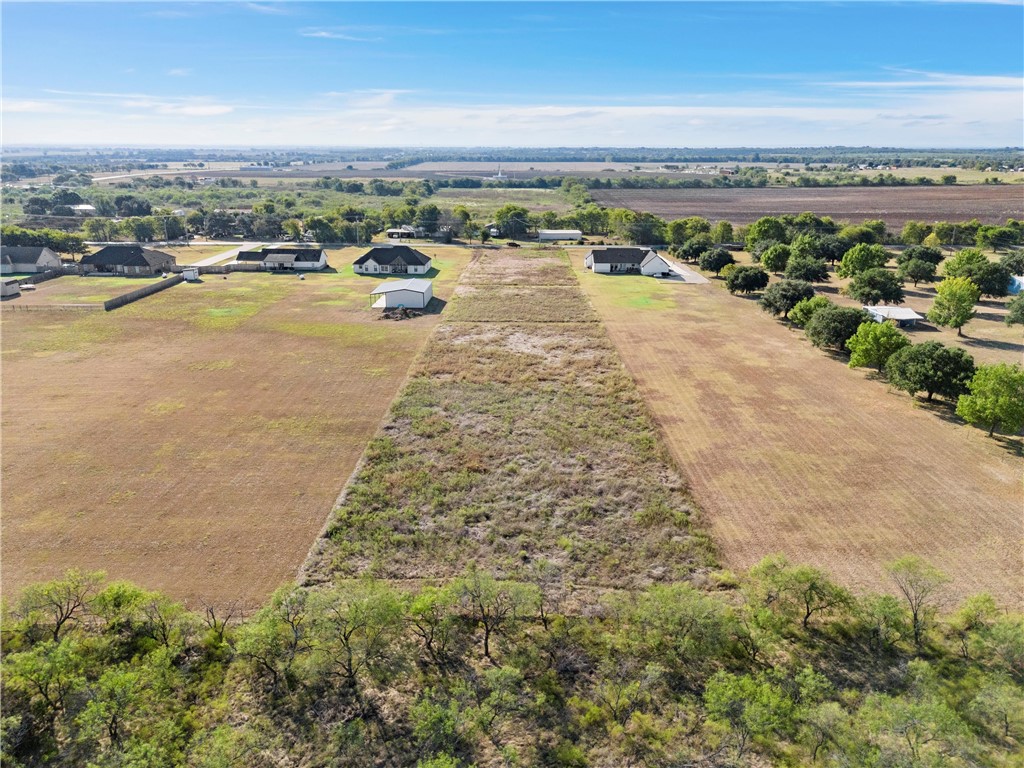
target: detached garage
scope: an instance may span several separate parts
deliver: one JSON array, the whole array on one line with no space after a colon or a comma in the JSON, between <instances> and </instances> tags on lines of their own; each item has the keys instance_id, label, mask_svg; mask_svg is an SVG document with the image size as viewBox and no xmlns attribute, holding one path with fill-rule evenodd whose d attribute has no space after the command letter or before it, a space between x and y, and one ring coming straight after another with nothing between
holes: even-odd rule
<instances>
[{"instance_id":1,"label":"detached garage","mask_svg":"<svg viewBox=\"0 0 1024 768\"><path fill-rule=\"evenodd\" d=\"M385 309L404 307L408 308L425 309L433 297L431 281L424 279L408 279L384 283L371 292L371 296L379 296L372 304L372 308Z\"/></svg>"}]
</instances>

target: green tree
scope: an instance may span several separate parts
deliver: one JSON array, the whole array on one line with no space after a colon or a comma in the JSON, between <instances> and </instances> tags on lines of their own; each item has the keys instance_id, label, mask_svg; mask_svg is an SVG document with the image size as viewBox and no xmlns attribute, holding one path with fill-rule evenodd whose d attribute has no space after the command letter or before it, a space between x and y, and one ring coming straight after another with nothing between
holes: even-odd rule
<instances>
[{"instance_id":1,"label":"green tree","mask_svg":"<svg viewBox=\"0 0 1024 768\"><path fill-rule=\"evenodd\" d=\"M825 282L829 280L828 268L824 259L809 257L794 257L789 260L783 275L790 280L798 280L808 282Z\"/></svg>"},{"instance_id":2,"label":"green tree","mask_svg":"<svg viewBox=\"0 0 1024 768\"><path fill-rule=\"evenodd\" d=\"M529 229L529 211L524 207L510 203L503 206L494 213L494 220L504 236L510 239L522 238Z\"/></svg>"},{"instance_id":3,"label":"green tree","mask_svg":"<svg viewBox=\"0 0 1024 768\"><path fill-rule=\"evenodd\" d=\"M964 248L944 263L944 276L949 277L967 277L972 271L980 268L990 263L988 259L978 248Z\"/></svg>"},{"instance_id":4,"label":"green tree","mask_svg":"<svg viewBox=\"0 0 1024 768\"><path fill-rule=\"evenodd\" d=\"M784 319L788 317L788 313L795 305L801 301L813 298L814 290L810 283L796 280L782 280L768 286L759 302L762 309L774 315L781 314Z\"/></svg>"},{"instance_id":5,"label":"green tree","mask_svg":"<svg viewBox=\"0 0 1024 768\"><path fill-rule=\"evenodd\" d=\"M937 295L932 307L927 314L929 320L938 325L957 329L958 336L963 336L962 328L975 314L974 307L981 295L979 288L969 279L962 277L949 277L940 282L936 289Z\"/></svg>"},{"instance_id":6,"label":"green tree","mask_svg":"<svg viewBox=\"0 0 1024 768\"><path fill-rule=\"evenodd\" d=\"M714 248L711 238L705 234L699 234L685 241L683 245L677 247L677 253L680 259L690 262L695 262L699 260L700 256Z\"/></svg>"},{"instance_id":7,"label":"green tree","mask_svg":"<svg viewBox=\"0 0 1024 768\"><path fill-rule=\"evenodd\" d=\"M1005 318L1006 325L1024 324L1024 292L1008 302L1006 306L1007 310L1007 314Z\"/></svg>"},{"instance_id":8,"label":"green tree","mask_svg":"<svg viewBox=\"0 0 1024 768\"><path fill-rule=\"evenodd\" d=\"M788 317L789 321L798 327L805 327L807 323L816 311L824 307L832 306L833 304L829 299L823 296L815 296L811 298L802 300L795 305L790 311Z\"/></svg>"},{"instance_id":9,"label":"green tree","mask_svg":"<svg viewBox=\"0 0 1024 768\"><path fill-rule=\"evenodd\" d=\"M748 578L755 582L753 593L764 603L791 620L798 620L804 629L808 629L812 617L816 614L824 614L844 609L854 602L849 592L831 581L823 571L806 565L792 565L783 555L772 555L764 558L749 571Z\"/></svg>"},{"instance_id":10,"label":"green tree","mask_svg":"<svg viewBox=\"0 0 1024 768\"><path fill-rule=\"evenodd\" d=\"M712 271L719 274L724 267L729 264L735 263L735 259L729 251L721 248L713 248L700 255L698 262L698 266L705 271Z\"/></svg>"},{"instance_id":11,"label":"green tree","mask_svg":"<svg viewBox=\"0 0 1024 768\"><path fill-rule=\"evenodd\" d=\"M898 276L889 270L882 268L872 268L855 274L852 280L845 290L846 294L863 304L874 305L881 303L898 304L903 302L904 296L902 285Z\"/></svg>"},{"instance_id":12,"label":"green tree","mask_svg":"<svg viewBox=\"0 0 1024 768\"><path fill-rule=\"evenodd\" d=\"M665 242L665 225L663 220L652 214L645 212L639 212L626 225L625 235L628 241L635 244L648 245L657 244Z\"/></svg>"},{"instance_id":13,"label":"green tree","mask_svg":"<svg viewBox=\"0 0 1024 768\"><path fill-rule=\"evenodd\" d=\"M18 612L24 621L51 633L54 642L59 642L63 633L82 619L106 575L102 571L83 573L75 569L70 569L59 579L31 585L23 590L18 606Z\"/></svg>"},{"instance_id":14,"label":"green tree","mask_svg":"<svg viewBox=\"0 0 1024 768\"><path fill-rule=\"evenodd\" d=\"M791 250L789 246L782 243L779 243L772 246L760 255L760 262L766 270L771 272L780 273L785 270L791 255Z\"/></svg>"},{"instance_id":15,"label":"green tree","mask_svg":"<svg viewBox=\"0 0 1024 768\"><path fill-rule=\"evenodd\" d=\"M1024 249L1019 249L1005 254L1000 259L999 264L1007 269L1013 275L1024 275Z\"/></svg>"},{"instance_id":16,"label":"green tree","mask_svg":"<svg viewBox=\"0 0 1024 768\"><path fill-rule=\"evenodd\" d=\"M924 239L931 233L931 229L930 225L915 221L909 221L904 226L901 232L900 239L904 244L911 245L920 245Z\"/></svg>"},{"instance_id":17,"label":"green tree","mask_svg":"<svg viewBox=\"0 0 1024 768\"><path fill-rule=\"evenodd\" d=\"M1010 272L1006 267L999 264L989 262L983 265L969 268L964 276L977 285L982 295L998 298L1008 295L1011 276Z\"/></svg>"},{"instance_id":18,"label":"green tree","mask_svg":"<svg viewBox=\"0 0 1024 768\"><path fill-rule=\"evenodd\" d=\"M778 217L767 216L759 219L748 227L746 237L746 250L752 251L759 241L773 240L781 243L787 241L787 230L785 225Z\"/></svg>"},{"instance_id":19,"label":"green tree","mask_svg":"<svg viewBox=\"0 0 1024 768\"><path fill-rule=\"evenodd\" d=\"M896 261L899 266L911 260L918 260L927 262L937 266L941 263L944 257L940 249L923 245L915 245L905 249L896 255Z\"/></svg>"},{"instance_id":20,"label":"green tree","mask_svg":"<svg viewBox=\"0 0 1024 768\"><path fill-rule=\"evenodd\" d=\"M723 220L717 222L713 227L710 234L714 243L716 244L729 243L733 242L734 234L734 230L732 224L727 221Z\"/></svg>"},{"instance_id":21,"label":"green tree","mask_svg":"<svg viewBox=\"0 0 1024 768\"><path fill-rule=\"evenodd\" d=\"M893 354L910 345L909 338L888 322L879 323L870 321L860 325L856 333L846 341L846 346L851 351L850 367L874 366L877 370L882 371Z\"/></svg>"},{"instance_id":22,"label":"green tree","mask_svg":"<svg viewBox=\"0 0 1024 768\"><path fill-rule=\"evenodd\" d=\"M838 351L844 351L847 339L854 335L861 324L872 320L864 310L848 307L831 306L820 309L813 314L805 326L805 332L812 344L820 348L826 348Z\"/></svg>"},{"instance_id":23,"label":"green tree","mask_svg":"<svg viewBox=\"0 0 1024 768\"><path fill-rule=\"evenodd\" d=\"M954 400L967 391L967 386L976 371L973 359L965 350L945 346L938 342L931 341L905 347L895 352L886 364L886 376L891 385L913 396L921 391L925 392L929 402L936 393L945 398Z\"/></svg>"},{"instance_id":24,"label":"green tree","mask_svg":"<svg viewBox=\"0 0 1024 768\"><path fill-rule=\"evenodd\" d=\"M898 559L886 565L886 571L907 603L915 645L920 649L923 645L926 632L932 623L936 609L935 600L941 589L950 580L944 573L917 556L909 555Z\"/></svg>"},{"instance_id":25,"label":"green tree","mask_svg":"<svg viewBox=\"0 0 1024 768\"><path fill-rule=\"evenodd\" d=\"M916 288L920 281L930 282L934 279L936 272L936 266L930 262L918 259L911 259L900 264L898 268L898 274L901 279L906 280L911 280Z\"/></svg>"},{"instance_id":26,"label":"green tree","mask_svg":"<svg viewBox=\"0 0 1024 768\"><path fill-rule=\"evenodd\" d=\"M487 574L473 568L467 575L456 581L454 586L465 608L479 627L483 629L483 649L485 657L492 661L491 648L491 637L504 631L512 631L529 614L536 610L539 603L539 590L533 585L509 581L499 581Z\"/></svg>"},{"instance_id":27,"label":"green tree","mask_svg":"<svg viewBox=\"0 0 1024 768\"><path fill-rule=\"evenodd\" d=\"M735 736L737 753L741 758L752 739L777 735L791 728L794 711L793 703L780 686L774 684L763 676L736 675L721 670L708 680L704 694L704 702L708 717L711 721L725 726Z\"/></svg>"},{"instance_id":28,"label":"green tree","mask_svg":"<svg viewBox=\"0 0 1024 768\"><path fill-rule=\"evenodd\" d=\"M843 278L852 277L862 272L872 269L876 269L884 267L888 260L890 254L880 245L861 243L850 248L843 256L836 270L837 275Z\"/></svg>"},{"instance_id":29,"label":"green tree","mask_svg":"<svg viewBox=\"0 0 1024 768\"><path fill-rule=\"evenodd\" d=\"M765 270L757 266L744 265L740 266L733 264L722 269L731 268L731 270L725 279L726 286L730 293L739 293L748 294L765 288L769 282L769 275Z\"/></svg>"},{"instance_id":30,"label":"green tree","mask_svg":"<svg viewBox=\"0 0 1024 768\"><path fill-rule=\"evenodd\" d=\"M978 367L968 386L969 394L960 395L955 412L968 423L989 427L988 435L992 436L997 427L1014 435L1024 427L1024 371L1019 364L1000 363L993 365L982 365Z\"/></svg>"}]
</instances>

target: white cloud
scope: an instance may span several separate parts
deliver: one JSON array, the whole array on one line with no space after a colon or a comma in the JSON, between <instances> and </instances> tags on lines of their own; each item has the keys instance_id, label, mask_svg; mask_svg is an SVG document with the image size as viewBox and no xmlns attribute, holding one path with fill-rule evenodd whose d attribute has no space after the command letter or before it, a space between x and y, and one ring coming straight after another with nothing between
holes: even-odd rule
<instances>
[{"instance_id":1,"label":"white cloud","mask_svg":"<svg viewBox=\"0 0 1024 768\"><path fill-rule=\"evenodd\" d=\"M243 5L247 9L257 13L269 15L286 15L291 12L280 4L269 4L248 2Z\"/></svg>"},{"instance_id":2,"label":"white cloud","mask_svg":"<svg viewBox=\"0 0 1024 768\"><path fill-rule=\"evenodd\" d=\"M343 31L335 29L306 29L299 32L302 37L337 40L356 42L378 42L384 40L380 37L371 37L359 36Z\"/></svg>"},{"instance_id":3,"label":"white cloud","mask_svg":"<svg viewBox=\"0 0 1024 768\"><path fill-rule=\"evenodd\" d=\"M192 74L192 69L188 68L173 68L168 70L166 74L169 76L178 77L183 77L188 76Z\"/></svg>"},{"instance_id":4,"label":"white cloud","mask_svg":"<svg viewBox=\"0 0 1024 768\"><path fill-rule=\"evenodd\" d=\"M4 113L57 113L66 111L62 105L52 101L5 99L2 104L2 109Z\"/></svg>"}]
</instances>

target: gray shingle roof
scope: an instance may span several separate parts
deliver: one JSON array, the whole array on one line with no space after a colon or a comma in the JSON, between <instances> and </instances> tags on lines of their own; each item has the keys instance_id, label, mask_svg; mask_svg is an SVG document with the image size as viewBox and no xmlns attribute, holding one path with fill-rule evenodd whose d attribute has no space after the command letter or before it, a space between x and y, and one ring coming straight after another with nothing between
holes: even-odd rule
<instances>
[{"instance_id":1,"label":"gray shingle roof","mask_svg":"<svg viewBox=\"0 0 1024 768\"><path fill-rule=\"evenodd\" d=\"M402 264L420 266L425 266L430 262L430 258L417 250L407 246L392 246L388 247L377 247L373 248L354 262L355 265L362 265L372 258L377 264L384 265Z\"/></svg>"},{"instance_id":2,"label":"gray shingle roof","mask_svg":"<svg viewBox=\"0 0 1024 768\"><path fill-rule=\"evenodd\" d=\"M56 258L56 253L52 252L49 248L41 246L0 246L0 253L3 263L26 263L37 264L46 252Z\"/></svg>"},{"instance_id":3,"label":"gray shingle roof","mask_svg":"<svg viewBox=\"0 0 1024 768\"><path fill-rule=\"evenodd\" d=\"M609 247L611 248L595 249L589 252L587 256L592 256L595 263L612 264L634 263L639 264L646 258L651 249L646 248L618 247Z\"/></svg>"},{"instance_id":4,"label":"gray shingle roof","mask_svg":"<svg viewBox=\"0 0 1024 768\"><path fill-rule=\"evenodd\" d=\"M129 266L136 267L147 266L155 268L175 264L175 258L169 254L135 245L111 245L103 248L95 253L84 256L81 260L81 264L100 266Z\"/></svg>"}]
</instances>

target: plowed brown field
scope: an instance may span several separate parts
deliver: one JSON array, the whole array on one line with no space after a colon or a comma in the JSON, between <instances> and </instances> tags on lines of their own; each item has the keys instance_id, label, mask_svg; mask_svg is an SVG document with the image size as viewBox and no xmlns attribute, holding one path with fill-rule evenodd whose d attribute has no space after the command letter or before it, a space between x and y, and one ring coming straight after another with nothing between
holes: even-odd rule
<instances>
[{"instance_id":1,"label":"plowed brown field","mask_svg":"<svg viewBox=\"0 0 1024 768\"><path fill-rule=\"evenodd\" d=\"M98 569L185 600L258 607L278 585L293 578L363 450L440 316L427 315L403 322L378 321L379 311L369 309L368 293L380 280L354 277L348 267L339 274L308 275L304 281L284 275L234 274L226 281L211 275L201 284L183 284L111 313L3 309L2 577L4 594L13 597L24 584L59 576L66 568ZM446 300L470 253L456 249L444 249L434 294ZM104 278L63 278L40 285L33 300L63 303L75 280L96 281L92 291L102 287ZM331 263L346 264L354 253L331 254Z\"/></svg>"},{"instance_id":2,"label":"plowed brown field","mask_svg":"<svg viewBox=\"0 0 1024 768\"><path fill-rule=\"evenodd\" d=\"M653 213L667 220L700 215L711 220L726 220L736 224L748 224L764 216L799 213L808 211L840 221L855 223L880 218L892 229L898 230L909 220L929 222L940 221L962 221L977 218L984 223L1001 224L1008 218L1020 219L1024 214L1024 185L980 185L939 187L871 187L724 189L596 190L591 193L598 204Z\"/></svg>"},{"instance_id":3,"label":"plowed brown field","mask_svg":"<svg viewBox=\"0 0 1024 768\"><path fill-rule=\"evenodd\" d=\"M666 435L669 446L687 477L728 565L744 569L774 551L828 570L842 583L860 590L890 590L882 565L906 553L920 554L952 576L949 599L988 590L1006 604L1022 605L1024 503L1019 439L999 441L986 438L982 431L946 420L812 347L797 333L761 313L755 302L729 295L717 280L707 285L665 283L645 277L592 275L577 265L581 280Z\"/></svg>"}]
</instances>

